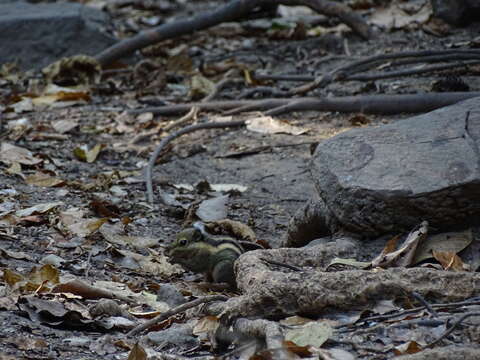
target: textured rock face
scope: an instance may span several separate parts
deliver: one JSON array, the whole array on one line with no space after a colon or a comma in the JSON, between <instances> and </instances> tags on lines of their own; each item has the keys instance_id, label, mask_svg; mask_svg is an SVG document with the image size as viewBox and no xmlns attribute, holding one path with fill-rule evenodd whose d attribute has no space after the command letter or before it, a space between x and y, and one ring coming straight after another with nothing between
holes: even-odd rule
<instances>
[{"instance_id":1,"label":"textured rock face","mask_svg":"<svg viewBox=\"0 0 480 360\"><path fill-rule=\"evenodd\" d=\"M339 135L320 144L315 152L312 163L312 173L317 190L329 213L328 226L332 232L340 228L362 234L377 235L399 229L408 229L425 219L435 228L442 229L465 223L480 223L480 98L475 98L454 105L392 124L374 128L356 129Z\"/></svg>"},{"instance_id":2,"label":"textured rock face","mask_svg":"<svg viewBox=\"0 0 480 360\"><path fill-rule=\"evenodd\" d=\"M299 246L317 237L325 236L326 232L334 233L340 230L367 236L377 236L391 232L406 231L426 219L435 230L449 230L453 228L480 224L480 98L474 98L463 102L389 125L348 131L326 141L318 146L312 160L311 167L312 176L320 199L307 205L297 213L291 222L285 246ZM306 234L301 229L313 229L315 233Z\"/></svg>"},{"instance_id":3,"label":"textured rock face","mask_svg":"<svg viewBox=\"0 0 480 360\"><path fill-rule=\"evenodd\" d=\"M20 2L0 3L0 64L19 60L22 68L41 68L63 57L79 54L94 55L114 43L115 39L105 32L108 18L105 14L98 10L74 3L56 4L32 4Z\"/></svg>"},{"instance_id":4,"label":"textured rock face","mask_svg":"<svg viewBox=\"0 0 480 360\"><path fill-rule=\"evenodd\" d=\"M480 17L480 2L477 0L431 0L434 16L439 18L453 25L464 26L473 21L479 21Z\"/></svg>"}]
</instances>

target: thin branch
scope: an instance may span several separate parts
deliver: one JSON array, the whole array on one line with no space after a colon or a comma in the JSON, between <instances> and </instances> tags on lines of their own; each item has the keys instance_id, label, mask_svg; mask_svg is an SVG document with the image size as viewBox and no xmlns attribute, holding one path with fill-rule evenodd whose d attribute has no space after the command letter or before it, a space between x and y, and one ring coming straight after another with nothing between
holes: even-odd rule
<instances>
[{"instance_id":1,"label":"thin branch","mask_svg":"<svg viewBox=\"0 0 480 360\"><path fill-rule=\"evenodd\" d=\"M302 95L317 88L325 86L335 81L342 81L350 77L354 74L371 69L386 61L394 59L410 59L408 63L435 62L447 61L453 59L457 56L463 59L479 60L480 54L480 50L474 49L451 49L449 50L417 51L410 51L397 53L378 55L373 56L344 65L337 68L328 73L317 77L310 83L292 89L292 92L298 95ZM394 65L403 65L399 62Z\"/></svg>"},{"instance_id":2,"label":"thin branch","mask_svg":"<svg viewBox=\"0 0 480 360\"><path fill-rule=\"evenodd\" d=\"M438 318L438 314L437 313L433 308L430 303L428 303L422 295L415 291L411 293L412 296L422 304L433 317Z\"/></svg>"},{"instance_id":3,"label":"thin branch","mask_svg":"<svg viewBox=\"0 0 480 360\"><path fill-rule=\"evenodd\" d=\"M282 98L272 98L260 100L249 100L217 101L204 103L200 102L151 107L126 111L130 114L137 114L148 112L158 115L168 116L188 112L193 106L197 106L200 110L209 111L219 111L226 110L225 115L231 115L249 111L268 111L268 115L273 116L294 111L332 111L345 113L356 112L362 112L366 114L393 114L426 112L464 100L474 97L480 96L480 92L447 92L443 93L408 94L390 95L368 95L324 98L316 97Z\"/></svg>"},{"instance_id":4,"label":"thin branch","mask_svg":"<svg viewBox=\"0 0 480 360\"><path fill-rule=\"evenodd\" d=\"M465 314L458 319L452 326L439 337L435 340L425 346L425 348L430 348L432 347L445 338L451 334L463 321L469 317L474 316L480 316L480 312L471 312Z\"/></svg>"},{"instance_id":5,"label":"thin branch","mask_svg":"<svg viewBox=\"0 0 480 360\"><path fill-rule=\"evenodd\" d=\"M167 319L172 316L185 311L198 305L215 301L227 301L228 297L221 295L212 295L196 299L187 303L178 306L165 312L146 322L134 328L126 334L129 336L133 336L147 329L152 326L161 322Z\"/></svg>"},{"instance_id":6,"label":"thin branch","mask_svg":"<svg viewBox=\"0 0 480 360\"><path fill-rule=\"evenodd\" d=\"M199 109L197 106L192 106L191 110L185 115L172 123L166 126L162 129L163 131L167 132L176 127L178 127L185 124L186 123L191 120L196 120Z\"/></svg>"},{"instance_id":7,"label":"thin branch","mask_svg":"<svg viewBox=\"0 0 480 360\"><path fill-rule=\"evenodd\" d=\"M215 86L214 90L211 93L201 100L201 102L209 102L213 100L220 92L223 89L229 85L243 82L244 80L240 78L230 78L228 77L228 73L227 71L226 77L222 80L218 82Z\"/></svg>"},{"instance_id":8,"label":"thin branch","mask_svg":"<svg viewBox=\"0 0 480 360\"><path fill-rule=\"evenodd\" d=\"M294 99L288 104L266 111L264 115L276 116L290 112L297 111L335 111L347 113L352 112L361 112L365 114L381 114L388 115L404 113L415 113L432 111L438 108L454 104L460 101L475 97L480 96L480 92L451 92L449 93L404 94L400 95L383 95L353 96L334 98L306 98L299 100Z\"/></svg>"},{"instance_id":9,"label":"thin branch","mask_svg":"<svg viewBox=\"0 0 480 360\"><path fill-rule=\"evenodd\" d=\"M439 71L480 64L480 61L470 61L468 62L463 62L451 64L436 65L425 67L392 71L372 73L362 74L355 74L344 77L341 81L371 81L383 79L402 77L412 75L416 75ZM261 74L255 75L255 79L262 80L290 81L301 82L310 82L315 80L316 76L300 75L274 75Z\"/></svg>"}]
</instances>

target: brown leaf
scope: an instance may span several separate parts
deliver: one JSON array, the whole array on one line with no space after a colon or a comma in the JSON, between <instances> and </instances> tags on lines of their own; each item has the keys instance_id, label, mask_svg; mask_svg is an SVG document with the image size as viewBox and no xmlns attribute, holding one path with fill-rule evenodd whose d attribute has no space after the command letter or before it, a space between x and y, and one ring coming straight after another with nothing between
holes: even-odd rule
<instances>
[{"instance_id":1,"label":"brown leaf","mask_svg":"<svg viewBox=\"0 0 480 360\"><path fill-rule=\"evenodd\" d=\"M395 354L397 356L405 354L413 354L422 351L422 349L420 345L415 341L410 341L408 342L403 344L395 347L393 350Z\"/></svg>"},{"instance_id":2,"label":"brown leaf","mask_svg":"<svg viewBox=\"0 0 480 360\"><path fill-rule=\"evenodd\" d=\"M54 187L63 185L65 182L64 180L54 177L53 177L46 173L41 172L37 172L34 174L30 175L25 178L25 182L30 185L33 185L41 187Z\"/></svg>"},{"instance_id":3,"label":"brown leaf","mask_svg":"<svg viewBox=\"0 0 480 360\"><path fill-rule=\"evenodd\" d=\"M314 354L309 350L310 346L299 346L294 343L294 342L285 340L287 341L283 341L284 346L291 352L303 358L310 357Z\"/></svg>"},{"instance_id":4,"label":"brown leaf","mask_svg":"<svg viewBox=\"0 0 480 360\"><path fill-rule=\"evenodd\" d=\"M411 231L400 248L398 250L386 253L391 250L391 244L388 244L381 254L372 261L372 267L376 267L379 266L385 268L399 266L408 266L412 264L416 249L420 241L423 241L427 235L428 229L428 222L423 221L420 226Z\"/></svg>"},{"instance_id":5,"label":"brown leaf","mask_svg":"<svg viewBox=\"0 0 480 360\"><path fill-rule=\"evenodd\" d=\"M145 360L147 359L147 355L144 349L137 343L133 346L133 347L130 352L127 360Z\"/></svg>"},{"instance_id":6,"label":"brown leaf","mask_svg":"<svg viewBox=\"0 0 480 360\"><path fill-rule=\"evenodd\" d=\"M434 249L433 254L434 258L443 266L444 270L461 271L469 271L469 266L463 262L459 256L455 252L441 251L435 251Z\"/></svg>"}]
</instances>

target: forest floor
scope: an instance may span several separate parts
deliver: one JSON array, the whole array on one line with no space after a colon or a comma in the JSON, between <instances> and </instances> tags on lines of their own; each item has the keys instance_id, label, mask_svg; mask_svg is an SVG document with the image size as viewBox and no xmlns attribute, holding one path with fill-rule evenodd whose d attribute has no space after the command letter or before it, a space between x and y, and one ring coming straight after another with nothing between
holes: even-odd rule
<instances>
[{"instance_id":1,"label":"forest floor","mask_svg":"<svg viewBox=\"0 0 480 360\"><path fill-rule=\"evenodd\" d=\"M51 317L49 324L31 320L42 316L42 306L22 298L27 292L40 293L43 286L53 287L51 276L62 279L74 276L84 281L118 289L125 285L134 292L146 291L153 292L163 283L182 283L183 294L201 295L202 291L184 282L200 279L198 275L182 275L153 259L187 222L193 220L196 206L213 193L196 186L200 182L243 185L247 190L230 191L226 217L249 225L260 240L277 247L292 214L316 193L307 168L315 143L357 126L375 126L405 118L408 114L389 116L307 111L280 116L286 123L308 130L300 135L258 133L245 128L202 130L176 139L154 168L154 184L173 196L178 206L163 206L157 198L153 207L146 200L143 170L152 152L165 133L161 129L182 116L131 115L128 110L165 103L184 103L196 98L189 84L193 75L201 73L215 84L223 78L226 68L254 70L266 73L309 75L326 72L355 59L382 53L412 50L431 50L471 46L478 34L479 24L462 28L444 27L434 35L425 24L409 23L400 28L377 31L374 39L365 41L332 19L320 19L325 30L316 36L297 31L297 22L287 18L263 19L225 24L178 39L165 41L145 51L145 56L158 66L144 77L130 65L119 71L106 71L88 103L62 107L35 108L27 112L4 112L1 142L28 149L30 153L17 152L18 162L0 163L0 265L5 279L0 283L1 359L44 359L48 358L95 359L100 355L106 359L126 358L130 346L106 340L109 330L91 330L89 321L80 322L69 319L66 312ZM332 96L371 94L404 94L430 92L436 82L455 75L473 91L480 91L479 66L371 82L335 83L317 93ZM109 8L119 35L130 36L134 30L146 28L149 22L159 21L155 12L139 5L142 1ZM166 16L178 18L211 8L222 1L172 2ZM127 239L118 237L113 244L99 228L105 222L132 239L150 242L151 250L129 245ZM243 81L223 90L217 99L237 99L249 87ZM92 301L80 298L55 300L72 310L82 313ZM19 292L11 294L7 283L16 273L20 278ZM293 83L280 81L269 85L282 89L291 88ZM90 162L81 159L81 148L92 150ZM220 112L201 112L207 117L219 116ZM168 61L173 56L177 56L175 65Z\"/></svg>"}]
</instances>

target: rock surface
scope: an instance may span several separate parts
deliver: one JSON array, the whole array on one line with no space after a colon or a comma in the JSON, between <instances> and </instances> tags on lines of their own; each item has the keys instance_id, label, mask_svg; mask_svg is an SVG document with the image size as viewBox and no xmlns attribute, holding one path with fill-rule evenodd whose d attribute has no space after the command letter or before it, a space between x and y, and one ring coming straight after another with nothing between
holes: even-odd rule
<instances>
[{"instance_id":1,"label":"rock surface","mask_svg":"<svg viewBox=\"0 0 480 360\"><path fill-rule=\"evenodd\" d=\"M431 0L434 16L439 18L453 25L464 26L473 21L480 21L480 2L477 0Z\"/></svg>"},{"instance_id":2,"label":"rock surface","mask_svg":"<svg viewBox=\"0 0 480 360\"><path fill-rule=\"evenodd\" d=\"M425 219L437 230L445 230L480 223L480 98L474 98L457 104L391 124L372 128L356 129L345 132L322 143L316 149L311 165L313 180L320 198L298 212L290 225L287 246L299 245L316 237L325 236L326 232L334 233L342 230L364 236L377 236L396 231L407 231ZM301 228L315 229L316 232L304 233Z\"/></svg>"},{"instance_id":3,"label":"rock surface","mask_svg":"<svg viewBox=\"0 0 480 360\"><path fill-rule=\"evenodd\" d=\"M105 28L108 24L108 18L106 14L98 10L78 4L71 3L39 4L32 4L20 2L0 3L0 41L2 45L0 49L0 64L17 60L23 69L34 68L39 69L63 57L79 54L94 55L112 44L116 41L113 37L106 33Z\"/></svg>"}]
</instances>

